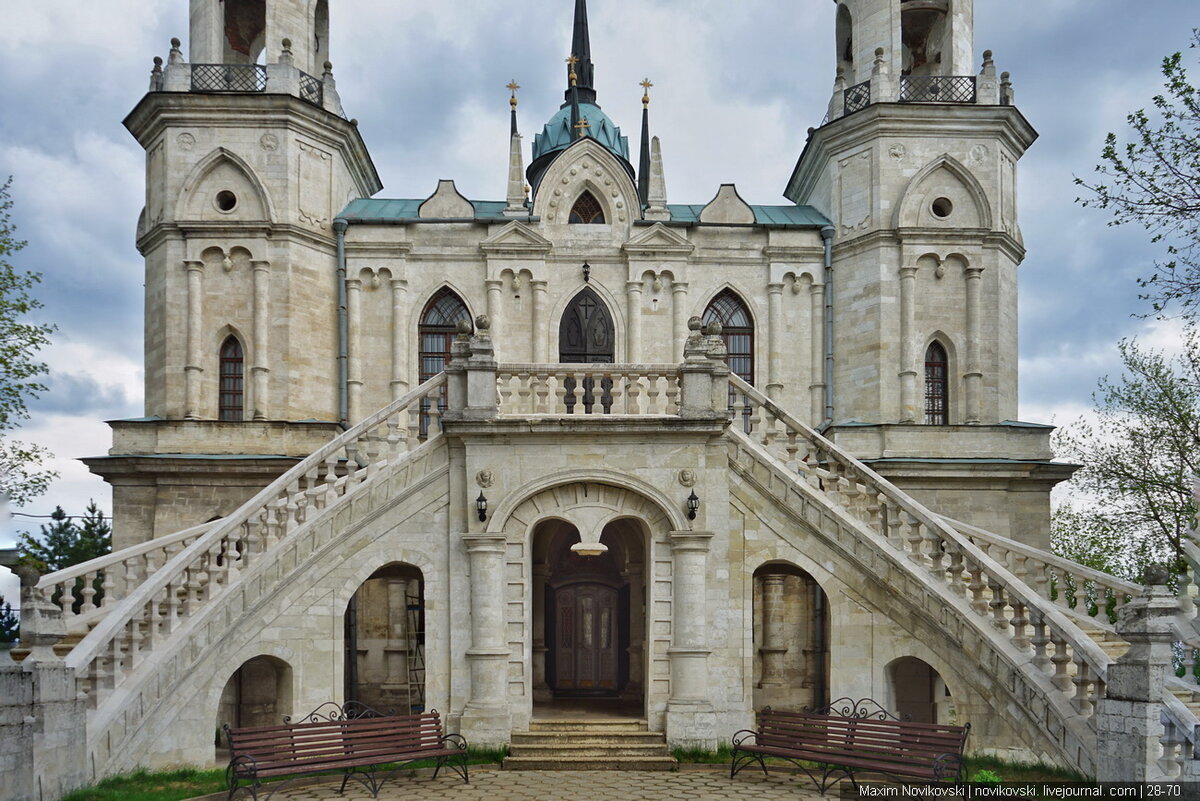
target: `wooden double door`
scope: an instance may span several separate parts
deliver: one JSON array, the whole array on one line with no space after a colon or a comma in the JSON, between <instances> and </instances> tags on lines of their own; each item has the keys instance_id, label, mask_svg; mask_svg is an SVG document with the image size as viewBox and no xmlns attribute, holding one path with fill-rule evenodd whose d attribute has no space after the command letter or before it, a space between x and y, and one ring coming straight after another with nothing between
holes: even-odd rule
<instances>
[{"instance_id":1,"label":"wooden double door","mask_svg":"<svg viewBox=\"0 0 1200 801\"><path fill-rule=\"evenodd\" d=\"M627 606L626 593L610 585L590 582L578 582L550 589L552 617L549 626L551 658L547 673L550 684L557 696L617 694L627 680L627 666L620 657L625 653L628 628L622 612Z\"/></svg>"}]
</instances>

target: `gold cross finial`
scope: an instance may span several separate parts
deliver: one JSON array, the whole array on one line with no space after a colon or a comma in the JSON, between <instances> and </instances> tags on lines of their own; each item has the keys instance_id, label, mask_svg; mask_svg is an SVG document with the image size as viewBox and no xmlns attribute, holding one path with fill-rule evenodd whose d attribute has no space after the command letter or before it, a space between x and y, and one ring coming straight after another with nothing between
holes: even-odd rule
<instances>
[{"instance_id":1,"label":"gold cross finial","mask_svg":"<svg viewBox=\"0 0 1200 801\"><path fill-rule=\"evenodd\" d=\"M582 138L586 135L586 131L591 127L586 118L582 118L574 126L578 133L578 137Z\"/></svg>"},{"instance_id":2,"label":"gold cross finial","mask_svg":"<svg viewBox=\"0 0 1200 801\"><path fill-rule=\"evenodd\" d=\"M576 86L578 78L575 69L575 65L579 60L576 55L572 54L566 60L569 66L569 78L571 86Z\"/></svg>"},{"instance_id":3,"label":"gold cross finial","mask_svg":"<svg viewBox=\"0 0 1200 801\"><path fill-rule=\"evenodd\" d=\"M517 108L518 103L516 95L517 90L521 88L514 78L506 86L512 93L510 100L510 104L513 109Z\"/></svg>"},{"instance_id":4,"label":"gold cross finial","mask_svg":"<svg viewBox=\"0 0 1200 801\"><path fill-rule=\"evenodd\" d=\"M644 90L644 94L642 100L644 107L648 107L649 101L649 97L648 92L649 88L653 87L654 85L647 76L640 84Z\"/></svg>"}]
</instances>

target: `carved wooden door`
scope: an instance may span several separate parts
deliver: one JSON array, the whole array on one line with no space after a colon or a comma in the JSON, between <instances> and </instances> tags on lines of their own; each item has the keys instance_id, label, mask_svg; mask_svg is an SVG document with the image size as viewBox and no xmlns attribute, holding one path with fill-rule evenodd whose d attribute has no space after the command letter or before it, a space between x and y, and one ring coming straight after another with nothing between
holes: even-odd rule
<instances>
[{"instance_id":1,"label":"carved wooden door","mask_svg":"<svg viewBox=\"0 0 1200 801\"><path fill-rule=\"evenodd\" d=\"M572 301L564 312L560 325L559 344L559 362L564 363L610 363L614 362L615 336L612 319L603 302L591 288L585 288ZM611 406L611 379L602 379L599 394L592 378L586 378L579 399L584 413L608 413ZM574 378L566 378L567 396L565 400L568 413L575 413L576 399L576 383Z\"/></svg>"},{"instance_id":2,"label":"carved wooden door","mask_svg":"<svg viewBox=\"0 0 1200 801\"><path fill-rule=\"evenodd\" d=\"M582 583L560 588L554 592L555 628L554 647L555 669L555 690L559 692L615 692L618 688L618 590L605 585Z\"/></svg>"}]
</instances>

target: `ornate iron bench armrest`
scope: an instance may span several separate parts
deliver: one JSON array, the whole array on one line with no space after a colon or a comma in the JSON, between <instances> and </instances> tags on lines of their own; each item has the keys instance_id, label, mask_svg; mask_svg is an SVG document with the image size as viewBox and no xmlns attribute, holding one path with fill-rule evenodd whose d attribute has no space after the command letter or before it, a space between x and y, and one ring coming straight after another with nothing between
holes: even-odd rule
<instances>
[{"instance_id":1,"label":"ornate iron bench armrest","mask_svg":"<svg viewBox=\"0 0 1200 801\"><path fill-rule=\"evenodd\" d=\"M257 798L257 793L256 789L259 783L257 775L257 761L253 755L246 753L232 755L226 771L226 782L229 789L227 798L231 800L239 790L248 791L252 797ZM239 787L239 780L245 780L251 783L248 787ZM223 727L228 739L229 727L226 723Z\"/></svg>"},{"instance_id":2,"label":"ornate iron bench armrest","mask_svg":"<svg viewBox=\"0 0 1200 801\"><path fill-rule=\"evenodd\" d=\"M753 737L755 742L750 744L757 744L758 732L753 730L741 730L732 735L732 744L735 750L748 740Z\"/></svg>"},{"instance_id":3,"label":"ornate iron bench armrest","mask_svg":"<svg viewBox=\"0 0 1200 801\"><path fill-rule=\"evenodd\" d=\"M952 753L945 753L937 756L933 762L934 780L953 778L960 783L963 779L962 771L964 764L963 758L960 754Z\"/></svg>"},{"instance_id":4,"label":"ornate iron bench armrest","mask_svg":"<svg viewBox=\"0 0 1200 801\"><path fill-rule=\"evenodd\" d=\"M443 736L439 741L440 745L467 750L468 746L466 739L462 735L455 733L451 733Z\"/></svg>"}]
</instances>

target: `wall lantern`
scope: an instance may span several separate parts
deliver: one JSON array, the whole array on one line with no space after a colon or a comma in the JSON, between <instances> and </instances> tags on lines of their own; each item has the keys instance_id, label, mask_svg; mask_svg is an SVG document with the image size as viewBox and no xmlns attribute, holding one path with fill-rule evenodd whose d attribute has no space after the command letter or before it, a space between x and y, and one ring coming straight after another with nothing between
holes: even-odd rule
<instances>
[{"instance_id":1,"label":"wall lantern","mask_svg":"<svg viewBox=\"0 0 1200 801\"><path fill-rule=\"evenodd\" d=\"M589 264L585 261L583 265L582 264L583 275L585 283L590 283L590 278L591 268Z\"/></svg>"},{"instance_id":2,"label":"wall lantern","mask_svg":"<svg viewBox=\"0 0 1200 801\"><path fill-rule=\"evenodd\" d=\"M487 514L488 502L482 491L481 491L475 503L479 521L482 522L486 521Z\"/></svg>"},{"instance_id":3,"label":"wall lantern","mask_svg":"<svg viewBox=\"0 0 1200 801\"><path fill-rule=\"evenodd\" d=\"M693 490L687 499L687 515L689 520L695 520L700 506L700 501L694 490Z\"/></svg>"}]
</instances>

